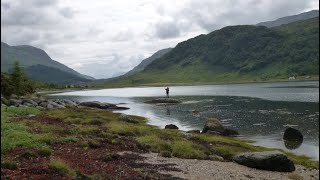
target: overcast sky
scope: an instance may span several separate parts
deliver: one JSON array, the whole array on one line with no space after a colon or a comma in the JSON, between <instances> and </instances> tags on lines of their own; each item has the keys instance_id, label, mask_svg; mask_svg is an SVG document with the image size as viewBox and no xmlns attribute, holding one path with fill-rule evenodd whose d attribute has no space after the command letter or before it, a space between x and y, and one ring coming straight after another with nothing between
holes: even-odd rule
<instances>
[{"instance_id":1,"label":"overcast sky","mask_svg":"<svg viewBox=\"0 0 320 180\"><path fill-rule=\"evenodd\" d=\"M297 14L308 10L319 9L319 0L313 0L88 0L1 0L1 41L13 45L30 45L44 49L52 59L56 60L82 73L98 78L106 78L121 74L130 70L144 59L161 49L173 47L180 42L201 34L205 34L228 25L249 24L255 24L263 21L274 20L280 17Z\"/></svg>"}]
</instances>

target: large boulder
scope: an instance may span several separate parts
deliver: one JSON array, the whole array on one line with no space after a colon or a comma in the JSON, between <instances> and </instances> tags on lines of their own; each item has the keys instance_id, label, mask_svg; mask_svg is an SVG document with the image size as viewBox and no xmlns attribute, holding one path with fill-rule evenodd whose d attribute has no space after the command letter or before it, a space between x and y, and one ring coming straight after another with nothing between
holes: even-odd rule
<instances>
[{"instance_id":1,"label":"large boulder","mask_svg":"<svg viewBox=\"0 0 320 180\"><path fill-rule=\"evenodd\" d=\"M12 99L11 100L10 98L9 103L10 106L14 106L18 107L22 102L22 100Z\"/></svg>"},{"instance_id":2,"label":"large boulder","mask_svg":"<svg viewBox=\"0 0 320 180\"><path fill-rule=\"evenodd\" d=\"M33 106L35 107L39 104L33 100L28 99L24 99L23 101L22 99L22 104L28 106Z\"/></svg>"},{"instance_id":3,"label":"large boulder","mask_svg":"<svg viewBox=\"0 0 320 180\"><path fill-rule=\"evenodd\" d=\"M239 164L254 168L273 171L286 172L291 172L295 170L295 167L293 162L284 154L278 151L267 151L265 152L253 152L240 154L234 157L233 160Z\"/></svg>"},{"instance_id":4,"label":"large boulder","mask_svg":"<svg viewBox=\"0 0 320 180\"><path fill-rule=\"evenodd\" d=\"M151 101L147 101L144 103L157 104L177 104L182 102L182 101L170 98L156 98L158 99L149 100Z\"/></svg>"},{"instance_id":5,"label":"large boulder","mask_svg":"<svg viewBox=\"0 0 320 180\"><path fill-rule=\"evenodd\" d=\"M176 125L172 124L168 124L170 125L166 125L165 128L166 129L179 129Z\"/></svg>"},{"instance_id":6,"label":"large boulder","mask_svg":"<svg viewBox=\"0 0 320 180\"><path fill-rule=\"evenodd\" d=\"M101 109L116 110L126 110L130 108L125 107L119 107L114 104L104 103L103 103L96 101L92 101L90 102L82 102L78 104L81 106L83 106L97 108Z\"/></svg>"},{"instance_id":7,"label":"large boulder","mask_svg":"<svg viewBox=\"0 0 320 180\"><path fill-rule=\"evenodd\" d=\"M64 99L65 100L61 100L67 105L71 106L75 106L78 105L74 102L70 100Z\"/></svg>"},{"instance_id":8,"label":"large boulder","mask_svg":"<svg viewBox=\"0 0 320 180\"><path fill-rule=\"evenodd\" d=\"M218 134L222 134L224 131L225 130L220 121L216 118L210 117L212 118L208 118L202 131L202 133L207 133L209 131L212 133L216 132Z\"/></svg>"},{"instance_id":9,"label":"large boulder","mask_svg":"<svg viewBox=\"0 0 320 180\"><path fill-rule=\"evenodd\" d=\"M286 129L283 136L283 139L289 141L296 141L301 142L303 141L303 137L302 133L298 130L291 127L290 127Z\"/></svg>"},{"instance_id":10,"label":"large boulder","mask_svg":"<svg viewBox=\"0 0 320 180\"><path fill-rule=\"evenodd\" d=\"M113 107L116 105L106 103L102 103L97 101L91 101L89 102L81 102L79 105L83 106L96 108L103 109L107 109L111 107Z\"/></svg>"},{"instance_id":11,"label":"large boulder","mask_svg":"<svg viewBox=\"0 0 320 180\"><path fill-rule=\"evenodd\" d=\"M227 127L222 133L223 136L236 136L240 134L235 130L231 129L227 129Z\"/></svg>"}]
</instances>

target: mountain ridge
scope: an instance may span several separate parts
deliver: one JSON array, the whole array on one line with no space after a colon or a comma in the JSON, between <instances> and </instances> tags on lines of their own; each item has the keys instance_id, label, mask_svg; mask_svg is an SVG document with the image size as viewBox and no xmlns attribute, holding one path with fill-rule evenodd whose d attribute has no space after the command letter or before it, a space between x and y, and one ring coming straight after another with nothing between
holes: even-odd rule
<instances>
[{"instance_id":1,"label":"mountain ridge","mask_svg":"<svg viewBox=\"0 0 320 180\"><path fill-rule=\"evenodd\" d=\"M33 46L25 45L11 46L6 43L2 42L1 43L1 72L9 72L11 68L12 68L15 61L18 61L21 66L26 69L27 69L32 66L40 65L49 67L50 68L55 68L58 73L60 70L69 74L73 75L75 79L83 79L83 81L95 79L92 77L78 73L78 72L61 63L50 58L50 56L43 50L39 48ZM62 81L64 81L63 78Z\"/></svg>"},{"instance_id":2,"label":"mountain ridge","mask_svg":"<svg viewBox=\"0 0 320 180\"><path fill-rule=\"evenodd\" d=\"M255 25L260 26L265 26L271 28L269 27L274 27L282 25L287 24L298 21L305 20L316 17L320 16L319 15L319 10L310 10L312 11L304 12L299 14L288 16L282 17L272 21L269 21L261 22Z\"/></svg>"}]
</instances>

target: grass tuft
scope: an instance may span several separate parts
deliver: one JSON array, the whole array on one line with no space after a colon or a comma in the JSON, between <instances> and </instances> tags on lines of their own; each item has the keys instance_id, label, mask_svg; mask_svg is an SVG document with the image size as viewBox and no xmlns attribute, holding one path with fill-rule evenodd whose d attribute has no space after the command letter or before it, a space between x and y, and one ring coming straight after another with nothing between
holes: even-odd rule
<instances>
[{"instance_id":1,"label":"grass tuft","mask_svg":"<svg viewBox=\"0 0 320 180\"><path fill-rule=\"evenodd\" d=\"M76 176L76 172L67 165L64 161L56 159L54 159L50 161L50 167L54 169L62 175L67 176Z\"/></svg>"}]
</instances>

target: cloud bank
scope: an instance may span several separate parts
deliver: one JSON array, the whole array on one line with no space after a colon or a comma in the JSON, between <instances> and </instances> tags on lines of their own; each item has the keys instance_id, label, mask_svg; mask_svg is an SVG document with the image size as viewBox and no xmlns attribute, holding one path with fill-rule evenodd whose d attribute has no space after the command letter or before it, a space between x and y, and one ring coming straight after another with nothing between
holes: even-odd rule
<instances>
[{"instance_id":1,"label":"cloud bank","mask_svg":"<svg viewBox=\"0 0 320 180\"><path fill-rule=\"evenodd\" d=\"M11 45L31 45L44 49L54 59L69 66L82 73L99 78L109 78L125 73L141 62L145 58L151 55L158 50L174 46L180 42L201 34L205 34L228 25L253 24L264 21L274 20L280 17L291 15L318 8L320 2L316 0L240 0L160 0L110 0L106 1L94 0L89 1L84 0L1 0L1 40Z\"/></svg>"}]
</instances>

